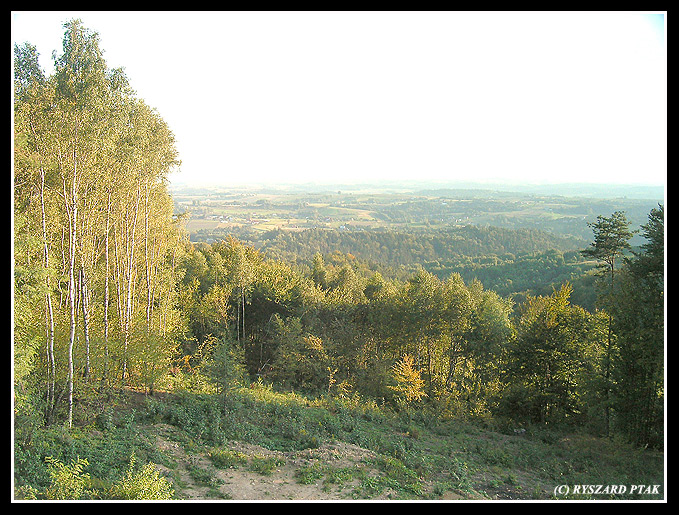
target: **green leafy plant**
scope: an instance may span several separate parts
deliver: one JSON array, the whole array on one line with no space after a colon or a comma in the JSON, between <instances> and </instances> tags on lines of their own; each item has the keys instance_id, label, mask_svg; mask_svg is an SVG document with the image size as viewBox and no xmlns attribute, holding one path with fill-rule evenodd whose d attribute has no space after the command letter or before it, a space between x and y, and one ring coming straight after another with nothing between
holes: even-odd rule
<instances>
[{"instance_id":1,"label":"green leafy plant","mask_svg":"<svg viewBox=\"0 0 679 515\"><path fill-rule=\"evenodd\" d=\"M226 449L214 449L208 455L214 466L221 469L233 468L237 468L238 466L246 464L248 460L247 456L243 453Z\"/></svg>"},{"instance_id":2,"label":"green leafy plant","mask_svg":"<svg viewBox=\"0 0 679 515\"><path fill-rule=\"evenodd\" d=\"M297 474L297 479L298 483L307 485L314 484L318 481L323 478L325 474L324 469L320 464L314 462L314 464L302 467Z\"/></svg>"},{"instance_id":3,"label":"green leafy plant","mask_svg":"<svg viewBox=\"0 0 679 515\"><path fill-rule=\"evenodd\" d=\"M67 465L49 455L45 460L48 464L52 481L51 485L46 490L44 497L51 500L77 500L82 498L90 478L89 474L83 473L84 468L88 466L88 460L78 458L72 461L70 465Z\"/></svg>"},{"instance_id":4,"label":"green leafy plant","mask_svg":"<svg viewBox=\"0 0 679 515\"><path fill-rule=\"evenodd\" d=\"M136 470L135 464L136 459L133 453L130 459L129 467L121 480L115 484L111 490L111 497L115 499L134 500L167 500L172 499L174 495L174 491L167 479L160 475L154 464L149 462L140 469Z\"/></svg>"},{"instance_id":5,"label":"green leafy plant","mask_svg":"<svg viewBox=\"0 0 679 515\"><path fill-rule=\"evenodd\" d=\"M276 468L285 464L285 460L272 456L264 456L256 455L252 457L249 465L249 469L262 475L272 475Z\"/></svg>"}]
</instances>

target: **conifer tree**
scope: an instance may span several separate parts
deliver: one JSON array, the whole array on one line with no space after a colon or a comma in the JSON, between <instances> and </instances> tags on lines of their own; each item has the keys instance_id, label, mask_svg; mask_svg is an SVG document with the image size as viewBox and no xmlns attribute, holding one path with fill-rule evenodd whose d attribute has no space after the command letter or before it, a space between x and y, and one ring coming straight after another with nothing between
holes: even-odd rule
<instances>
[{"instance_id":1,"label":"conifer tree","mask_svg":"<svg viewBox=\"0 0 679 515\"><path fill-rule=\"evenodd\" d=\"M617 337L618 352L615 357L613 371L618 427L630 440L637 444L661 447L664 421L664 315L665 301L664 268L664 207L660 206L650 212L647 224L642 225L642 234L646 240L639 251L627 260L619 279L619 294L616 302L612 308L614 313L614 330Z\"/></svg>"},{"instance_id":2,"label":"conifer tree","mask_svg":"<svg viewBox=\"0 0 679 515\"><path fill-rule=\"evenodd\" d=\"M616 266L626 250L630 248L629 241L633 235L629 228L630 223L623 212L617 211L609 217L598 216L596 222L589 225L594 231L594 240L590 247L581 252L584 256L593 258L598 261L599 274L605 280L600 299L601 304L608 314L608 333L604 369L605 409L606 432L610 435L610 425L611 412L610 397L611 385L610 381L614 342L612 309L616 298Z\"/></svg>"}]
</instances>

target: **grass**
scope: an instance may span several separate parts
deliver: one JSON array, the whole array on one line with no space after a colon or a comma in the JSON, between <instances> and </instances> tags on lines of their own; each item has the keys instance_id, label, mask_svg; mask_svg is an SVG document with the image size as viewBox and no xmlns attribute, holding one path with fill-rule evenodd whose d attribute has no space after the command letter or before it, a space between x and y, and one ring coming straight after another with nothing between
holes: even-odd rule
<instances>
[{"instance_id":1,"label":"grass","mask_svg":"<svg viewBox=\"0 0 679 515\"><path fill-rule=\"evenodd\" d=\"M254 455L249 462L249 470L265 476L271 476L278 467L285 465L285 460L275 457L268 456Z\"/></svg>"},{"instance_id":2,"label":"grass","mask_svg":"<svg viewBox=\"0 0 679 515\"><path fill-rule=\"evenodd\" d=\"M237 468L248 463L248 457L246 454L228 449L214 449L209 452L208 456L215 467L221 469Z\"/></svg>"},{"instance_id":3,"label":"grass","mask_svg":"<svg viewBox=\"0 0 679 515\"><path fill-rule=\"evenodd\" d=\"M631 447L622 441L597 438L583 433L532 428L518 435L510 428L503 430L470 422L398 415L361 399L308 399L300 395L279 393L268 387L261 385L235 391L225 400L208 395L184 394L147 399L133 411L118 410L105 429L82 428L70 431L50 429L33 435L29 444L17 447L15 463L15 484L40 489L50 484L43 459L49 455L68 463L77 456L91 463L86 473L108 485L122 475L133 451L141 464L150 460L172 469L172 463L150 444L143 430L148 424L161 422L173 425L173 437L192 455L205 454L214 469L202 470L196 466L189 469L195 481L217 490L215 469L241 468L268 476L286 463L280 457L242 454L227 448L227 442L238 441L276 451L314 450L325 444L341 442L366 449L366 455L361 464L351 467L337 465L331 461L308 464L298 468L296 479L300 484L317 484L325 488L351 488L351 498L367 499L379 496L397 499L437 499L447 496L477 499L663 499L664 485L663 453ZM554 495L558 485L661 485L657 495L623 493Z\"/></svg>"}]
</instances>

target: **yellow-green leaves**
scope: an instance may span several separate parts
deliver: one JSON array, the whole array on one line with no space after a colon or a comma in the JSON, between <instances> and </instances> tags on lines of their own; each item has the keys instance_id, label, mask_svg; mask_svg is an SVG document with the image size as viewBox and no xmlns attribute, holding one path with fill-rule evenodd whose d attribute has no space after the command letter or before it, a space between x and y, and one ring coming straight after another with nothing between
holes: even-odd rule
<instances>
[{"instance_id":1,"label":"yellow-green leaves","mask_svg":"<svg viewBox=\"0 0 679 515\"><path fill-rule=\"evenodd\" d=\"M419 371L415 367L413 358L407 354L399 361L392 366L392 375L396 385L388 387L395 392L398 401L402 406L406 406L414 401L418 401L427 395L424 391L425 382L421 377Z\"/></svg>"}]
</instances>

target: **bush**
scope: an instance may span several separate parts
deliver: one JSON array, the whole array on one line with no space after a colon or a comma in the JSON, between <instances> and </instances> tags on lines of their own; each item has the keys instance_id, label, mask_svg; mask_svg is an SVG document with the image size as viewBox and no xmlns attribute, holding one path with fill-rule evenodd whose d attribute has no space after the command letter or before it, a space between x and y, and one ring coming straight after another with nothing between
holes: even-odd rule
<instances>
[{"instance_id":1,"label":"bush","mask_svg":"<svg viewBox=\"0 0 679 515\"><path fill-rule=\"evenodd\" d=\"M87 460L78 458L72 461L70 465L66 465L50 456L46 458L50 471L52 482L45 493L44 498L52 500L76 500L81 499L85 491L85 488L90 478L88 474L83 474L83 470L88 464Z\"/></svg>"},{"instance_id":2,"label":"bush","mask_svg":"<svg viewBox=\"0 0 679 515\"><path fill-rule=\"evenodd\" d=\"M276 468L280 466L285 465L285 461L283 459L272 456L266 456L254 455L249 466L250 470L259 474L267 476L272 475Z\"/></svg>"},{"instance_id":3,"label":"bush","mask_svg":"<svg viewBox=\"0 0 679 515\"><path fill-rule=\"evenodd\" d=\"M115 484L111 490L111 498L115 499L134 500L168 500L173 498L174 492L169 482L163 477L160 474L153 463L148 463L139 470L135 472L135 456L132 455L128 469L125 475L119 482Z\"/></svg>"},{"instance_id":4,"label":"bush","mask_svg":"<svg viewBox=\"0 0 679 515\"><path fill-rule=\"evenodd\" d=\"M324 477L324 468L320 464L316 463L308 466L303 466L297 473L297 482L301 484L308 485L314 484L318 481Z\"/></svg>"}]
</instances>

